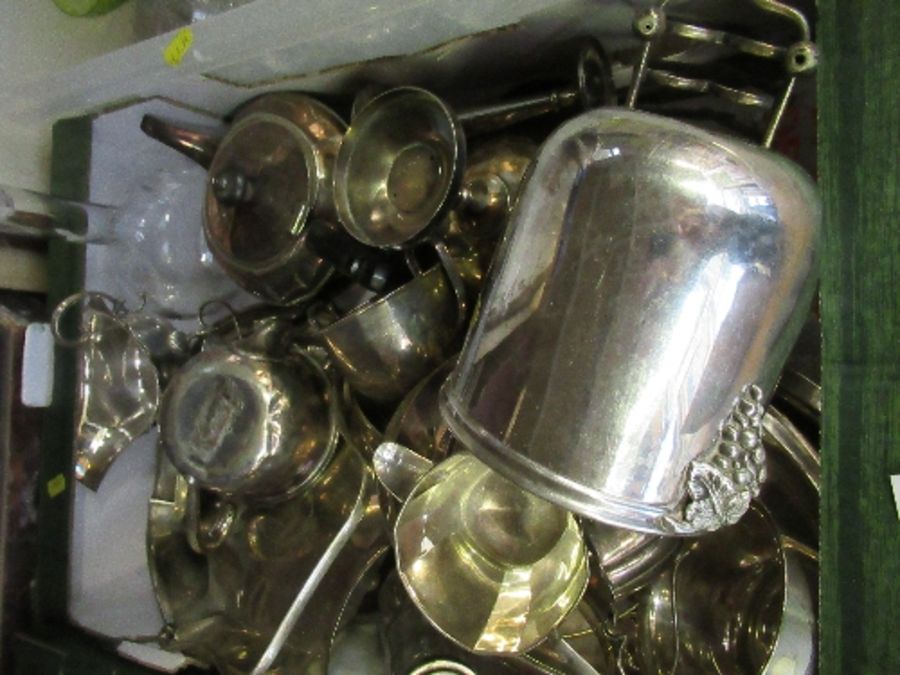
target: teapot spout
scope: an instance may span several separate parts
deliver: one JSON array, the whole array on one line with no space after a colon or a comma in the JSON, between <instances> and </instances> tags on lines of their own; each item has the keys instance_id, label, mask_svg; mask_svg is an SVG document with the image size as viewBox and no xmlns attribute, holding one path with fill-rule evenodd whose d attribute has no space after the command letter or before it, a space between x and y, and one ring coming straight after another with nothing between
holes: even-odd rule
<instances>
[{"instance_id":1,"label":"teapot spout","mask_svg":"<svg viewBox=\"0 0 900 675\"><path fill-rule=\"evenodd\" d=\"M220 139L212 133L178 126L154 115L147 114L142 117L140 129L148 136L174 149L208 170L210 166Z\"/></svg>"}]
</instances>

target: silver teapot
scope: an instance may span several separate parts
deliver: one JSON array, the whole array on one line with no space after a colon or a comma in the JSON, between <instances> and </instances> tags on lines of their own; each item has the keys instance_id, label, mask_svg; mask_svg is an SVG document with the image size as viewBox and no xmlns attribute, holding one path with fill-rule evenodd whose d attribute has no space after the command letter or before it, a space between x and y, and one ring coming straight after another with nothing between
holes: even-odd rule
<instances>
[{"instance_id":1,"label":"silver teapot","mask_svg":"<svg viewBox=\"0 0 900 675\"><path fill-rule=\"evenodd\" d=\"M335 386L315 354L304 348L291 345L273 335L282 332L277 318L248 337L229 343L210 343L175 374L161 399L159 420L161 441L174 466L201 487L218 492L265 502L283 500L314 480L329 463L338 444L340 414Z\"/></svg>"}]
</instances>

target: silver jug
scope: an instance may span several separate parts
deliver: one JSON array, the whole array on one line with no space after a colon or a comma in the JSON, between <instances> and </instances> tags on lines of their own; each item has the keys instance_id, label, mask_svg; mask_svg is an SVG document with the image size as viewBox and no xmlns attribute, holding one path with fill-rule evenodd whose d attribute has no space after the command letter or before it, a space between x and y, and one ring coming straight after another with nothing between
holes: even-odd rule
<instances>
[{"instance_id":1,"label":"silver jug","mask_svg":"<svg viewBox=\"0 0 900 675\"><path fill-rule=\"evenodd\" d=\"M581 115L560 127L543 145L513 213L459 361L442 392L442 411L453 432L482 460L522 486L581 515L613 525L652 533L690 535L738 521L765 477L765 458L760 438L763 407L806 316L816 284L820 207L813 183L799 168L773 152L655 115L623 109L602 109Z\"/></svg>"}]
</instances>

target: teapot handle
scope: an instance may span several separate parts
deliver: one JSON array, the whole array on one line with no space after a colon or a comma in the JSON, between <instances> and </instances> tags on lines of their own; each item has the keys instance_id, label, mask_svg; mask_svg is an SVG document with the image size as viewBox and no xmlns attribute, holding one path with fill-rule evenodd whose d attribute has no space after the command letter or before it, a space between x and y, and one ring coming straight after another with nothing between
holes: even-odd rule
<instances>
[{"instance_id":1,"label":"teapot handle","mask_svg":"<svg viewBox=\"0 0 900 675\"><path fill-rule=\"evenodd\" d=\"M467 318L469 309L465 284L458 264L450 252L445 242L439 240L430 242L438 257L440 264L444 271L449 282L457 304L457 315L456 330L460 329L464 325ZM407 248L404 252L405 261L411 273L415 276L421 276L426 272L417 260L415 248Z\"/></svg>"},{"instance_id":2,"label":"teapot handle","mask_svg":"<svg viewBox=\"0 0 900 675\"><path fill-rule=\"evenodd\" d=\"M214 133L199 130L180 127L152 114L145 114L142 119L140 125L141 130L148 136L172 148L208 170L211 164L220 140Z\"/></svg>"},{"instance_id":3,"label":"teapot handle","mask_svg":"<svg viewBox=\"0 0 900 675\"><path fill-rule=\"evenodd\" d=\"M465 283L458 264L451 254L445 243L441 241L433 244L445 272L456 300L457 308L457 318L456 329L458 330L464 326L469 314L469 304L467 298Z\"/></svg>"},{"instance_id":4,"label":"teapot handle","mask_svg":"<svg viewBox=\"0 0 900 675\"><path fill-rule=\"evenodd\" d=\"M195 553L205 554L217 548L224 542L237 519L238 506L229 500L225 499L216 504L212 513L207 515L201 513L200 497L200 489L194 480L188 477L184 477L187 487L183 494L185 501L183 508L185 516L185 533L189 546Z\"/></svg>"}]
</instances>

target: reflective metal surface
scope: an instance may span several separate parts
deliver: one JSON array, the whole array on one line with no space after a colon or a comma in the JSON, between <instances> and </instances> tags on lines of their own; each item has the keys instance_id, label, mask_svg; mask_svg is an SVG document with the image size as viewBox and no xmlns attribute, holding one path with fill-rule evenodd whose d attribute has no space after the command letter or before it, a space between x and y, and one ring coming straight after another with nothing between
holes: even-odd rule
<instances>
[{"instance_id":1,"label":"reflective metal surface","mask_svg":"<svg viewBox=\"0 0 900 675\"><path fill-rule=\"evenodd\" d=\"M780 410L771 405L763 419L764 433L763 439L767 449L768 478L761 491L759 499L773 517L782 533L814 549L818 549L819 539L819 513L821 470L821 461L818 451Z\"/></svg>"},{"instance_id":2,"label":"reflective metal surface","mask_svg":"<svg viewBox=\"0 0 900 675\"><path fill-rule=\"evenodd\" d=\"M146 314L139 313L127 315L122 318L136 339L147 349L158 372L161 386L164 387L175 371L193 355L193 346L187 334L177 329L168 321L159 317Z\"/></svg>"},{"instance_id":3,"label":"reflective metal surface","mask_svg":"<svg viewBox=\"0 0 900 675\"><path fill-rule=\"evenodd\" d=\"M801 11L778 0L753 0L757 10L761 10L762 29L777 35L776 39L793 39L792 43L779 45L690 23L671 21L665 12L684 10L682 6L667 8L665 1L638 13L633 23L633 31L645 42L634 71L627 99L628 108L634 108L644 81L652 81L658 85L699 95L712 94L739 106L758 107L770 112L762 144L766 148L770 147L792 96L799 76L807 76L815 71L818 61L817 47L811 40L810 23ZM773 60L781 66L781 72L755 78L763 82L753 82L756 68L747 66L729 74L729 84L717 81L729 68L705 69L708 74L697 76L704 72L703 62L710 61L710 54L722 56L725 63L738 52L743 60ZM684 53L668 54L665 59L666 70L648 67L659 53L672 51L665 45L674 35L682 42L696 43ZM792 32L776 31L770 26L774 20L781 24L792 23ZM782 89L776 96L761 94L760 87L768 89L774 85ZM671 72L668 68L687 65L681 72ZM703 101L704 107L715 108L714 103ZM704 47L697 59L696 46Z\"/></svg>"},{"instance_id":4,"label":"reflective metal surface","mask_svg":"<svg viewBox=\"0 0 900 675\"><path fill-rule=\"evenodd\" d=\"M548 114L574 109L578 112L615 103L615 93L610 64L601 44L593 38L581 38L572 86L564 89L557 89L545 94L491 104L473 110L461 111L458 115L468 137L504 128L521 121Z\"/></svg>"},{"instance_id":5,"label":"reflective metal surface","mask_svg":"<svg viewBox=\"0 0 900 675\"><path fill-rule=\"evenodd\" d=\"M453 444L453 439L440 413L438 399L440 389L456 362L454 357L443 363L411 389L395 410L385 430L385 440L396 442L409 447L420 455L433 462L440 462L448 456Z\"/></svg>"},{"instance_id":6,"label":"reflective metal surface","mask_svg":"<svg viewBox=\"0 0 900 675\"><path fill-rule=\"evenodd\" d=\"M373 464L379 483L379 497L382 510L389 524L393 525L400 507L414 484L433 464L441 461L449 455L455 443L446 424L441 417L438 405L438 396L440 388L455 363L455 359L449 359L414 387L397 407L386 428L384 438L394 447L376 453ZM398 490L395 486L399 481L404 487Z\"/></svg>"},{"instance_id":7,"label":"reflective metal surface","mask_svg":"<svg viewBox=\"0 0 900 675\"><path fill-rule=\"evenodd\" d=\"M441 222L442 218L457 197L466 155L465 137L456 116L440 98L421 88L402 87L387 91L373 98L355 115L341 145L334 172L334 196L339 219L349 233L360 241L373 246L400 247L420 240Z\"/></svg>"},{"instance_id":8,"label":"reflective metal surface","mask_svg":"<svg viewBox=\"0 0 900 675\"><path fill-rule=\"evenodd\" d=\"M767 645L757 646L759 655L765 659L764 675L778 675L791 669L799 675L812 675L817 672L818 631L817 616L819 574L817 557L813 551L786 539L783 543L785 564L784 571L783 594L776 597L776 602L780 601L781 624L777 639L771 649L763 650ZM755 629L765 630L767 626L754 626Z\"/></svg>"},{"instance_id":9,"label":"reflective metal surface","mask_svg":"<svg viewBox=\"0 0 900 675\"><path fill-rule=\"evenodd\" d=\"M210 664L226 675L248 674L257 663L300 593L305 590L310 600L279 650L271 672L326 674L329 656L335 634L346 618L354 613L370 574L387 550L383 521L378 510L368 469L356 452L344 445L320 477L296 496L272 506L244 506L222 544L200 556L191 549L187 511L188 484L162 455L156 486L149 505L148 550L151 575L167 628L162 637L164 644L206 664ZM339 531L352 520L357 521L350 536L315 585L306 582Z\"/></svg>"},{"instance_id":10,"label":"reflective metal surface","mask_svg":"<svg viewBox=\"0 0 900 675\"><path fill-rule=\"evenodd\" d=\"M296 490L315 477L329 461L338 442L337 401L330 382L316 360L300 352L286 358L273 358L237 347L213 346L192 359L175 375L166 390L160 408L160 434L167 454L178 469L208 489L260 499L279 499Z\"/></svg>"},{"instance_id":11,"label":"reflective metal surface","mask_svg":"<svg viewBox=\"0 0 900 675\"><path fill-rule=\"evenodd\" d=\"M295 93L282 93L262 97L244 107L220 145L210 166L210 183L204 207L204 226L211 249L224 268L246 288L271 302L285 305L297 302L313 294L331 275L331 267L309 249L306 241L310 216L334 219L335 215L331 193L331 174L345 125L335 113L315 99ZM230 200L218 186L229 176L233 181L241 176L252 185L252 192Z\"/></svg>"},{"instance_id":12,"label":"reflective metal surface","mask_svg":"<svg viewBox=\"0 0 900 675\"><path fill-rule=\"evenodd\" d=\"M443 391L442 410L455 435L484 461L519 484L575 512L613 525L662 534L687 534L714 529L740 517L765 475L759 441L761 409L800 328L814 288L820 208L811 180L790 162L767 151L650 114L610 109L589 112L563 125L544 143L504 236L483 297L479 316L470 330L460 360Z\"/></svg>"},{"instance_id":13,"label":"reflective metal surface","mask_svg":"<svg viewBox=\"0 0 900 675\"><path fill-rule=\"evenodd\" d=\"M739 523L696 541L651 588L640 619L638 662L642 672L688 674L728 673L747 674L788 672L803 675L815 672L816 637L815 602L817 565L814 551L779 536L776 526L761 507L754 505Z\"/></svg>"},{"instance_id":14,"label":"reflective metal surface","mask_svg":"<svg viewBox=\"0 0 900 675\"><path fill-rule=\"evenodd\" d=\"M336 368L356 392L372 400L386 403L399 400L412 387L450 355L458 337L458 327L466 309L443 267L438 265L377 300L362 305L332 323L327 323L329 317L318 314L311 318L323 324L315 337L329 352Z\"/></svg>"},{"instance_id":15,"label":"reflective metal surface","mask_svg":"<svg viewBox=\"0 0 900 675\"><path fill-rule=\"evenodd\" d=\"M594 583L603 584L611 602L611 610L616 611L628 609L631 600L630 596L653 581L662 567L668 564L681 545L680 539L613 527L597 522L585 521L583 525L586 540L594 555L592 570Z\"/></svg>"},{"instance_id":16,"label":"reflective metal surface","mask_svg":"<svg viewBox=\"0 0 900 675\"><path fill-rule=\"evenodd\" d=\"M269 302L282 305L298 303L315 293L330 277L334 268L311 250L306 241L311 217L335 220L331 185L332 169L346 125L329 107L312 98L298 93L284 92L261 96L240 109L231 128L220 142L198 132L180 129L151 116L145 116L141 127L147 134L171 146L209 168L209 179L204 206L204 229L210 249L217 261L239 285Z\"/></svg>"},{"instance_id":17,"label":"reflective metal surface","mask_svg":"<svg viewBox=\"0 0 900 675\"><path fill-rule=\"evenodd\" d=\"M395 572L387 577L379 591L379 606L382 635L387 648L389 663L387 671L393 675L422 675L429 673L472 675L512 675L518 671L505 659L490 658L469 653L442 635L429 624L407 595Z\"/></svg>"},{"instance_id":18,"label":"reflective metal surface","mask_svg":"<svg viewBox=\"0 0 900 675\"><path fill-rule=\"evenodd\" d=\"M524 176L537 151L537 146L530 140L519 137L499 137L479 145L471 152L462 182L460 204L451 215L451 219L465 234L479 238L499 236L518 195Z\"/></svg>"},{"instance_id":19,"label":"reflective metal surface","mask_svg":"<svg viewBox=\"0 0 900 675\"><path fill-rule=\"evenodd\" d=\"M468 454L462 453L443 461L419 481L398 515L394 530L398 573L409 595L431 623L448 638L475 653L511 654L528 650L546 637L580 601L588 579L587 558L581 532L573 515L522 490Z\"/></svg>"},{"instance_id":20,"label":"reflective metal surface","mask_svg":"<svg viewBox=\"0 0 900 675\"><path fill-rule=\"evenodd\" d=\"M379 608L382 630L389 657L388 673L410 675L417 673L476 673L480 675L561 675L594 675L609 672L613 662L608 644L591 629L591 619L586 619L581 604L563 620L556 634L526 653L512 656L489 656L472 654L442 635L431 626L405 593L397 575L393 573L384 581L379 592Z\"/></svg>"},{"instance_id":21,"label":"reflective metal surface","mask_svg":"<svg viewBox=\"0 0 900 675\"><path fill-rule=\"evenodd\" d=\"M664 570L642 594L637 617L627 624L630 628L626 638L626 646L629 651L629 663L633 665L633 670L644 675L674 675L674 668L678 661L679 653L678 626L674 603L674 588L673 579L674 571L681 560L680 556L673 564Z\"/></svg>"},{"instance_id":22,"label":"reflective metal surface","mask_svg":"<svg viewBox=\"0 0 900 675\"><path fill-rule=\"evenodd\" d=\"M822 325L814 309L810 314L785 365L775 393L776 397L786 402L790 410L798 412L815 427L819 427L822 408L822 393L821 389L822 371Z\"/></svg>"},{"instance_id":23,"label":"reflective metal surface","mask_svg":"<svg viewBox=\"0 0 900 675\"><path fill-rule=\"evenodd\" d=\"M403 503L409 496L418 481L433 467L434 463L403 445L392 442L383 442L377 448L373 457L373 468L380 483L389 493L392 498Z\"/></svg>"},{"instance_id":24,"label":"reflective metal surface","mask_svg":"<svg viewBox=\"0 0 900 675\"><path fill-rule=\"evenodd\" d=\"M321 554L305 579L302 586L281 620L268 644L251 672L251 675L265 675L284 651L289 638L305 615L315 595L324 582L328 574L348 545L354 535L358 536L357 529L365 517L368 504L363 500L357 498L349 515ZM368 471L363 471L362 495L370 495L371 476Z\"/></svg>"},{"instance_id":25,"label":"reflective metal surface","mask_svg":"<svg viewBox=\"0 0 900 675\"><path fill-rule=\"evenodd\" d=\"M363 408L348 383L344 382L341 387L342 417L345 428L344 435L367 460L371 460L376 448L383 439L383 432Z\"/></svg>"},{"instance_id":26,"label":"reflective metal surface","mask_svg":"<svg viewBox=\"0 0 900 675\"><path fill-rule=\"evenodd\" d=\"M78 380L79 384L75 445L75 477L91 490L97 490L112 462L134 439L148 430L155 419L160 394L158 373L145 346L138 340L126 324L89 302L82 312L82 334L86 339L80 349Z\"/></svg>"}]
</instances>

